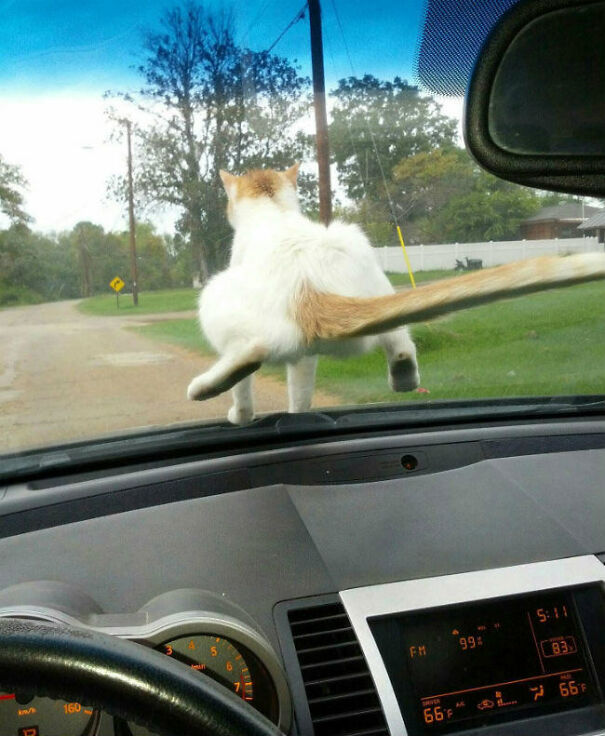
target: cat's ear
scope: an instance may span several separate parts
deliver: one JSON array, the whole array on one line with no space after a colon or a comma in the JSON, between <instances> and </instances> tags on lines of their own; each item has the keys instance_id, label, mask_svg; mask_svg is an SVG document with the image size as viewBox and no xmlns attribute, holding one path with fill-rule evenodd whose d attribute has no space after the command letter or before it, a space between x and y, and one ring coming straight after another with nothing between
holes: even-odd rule
<instances>
[{"instance_id":1,"label":"cat's ear","mask_svg":"<svg viewBox=\"0 0 605 736\"><path fill-rule=\"evenodd\" d=\"M237 179L237 177L231 174L224 170L219 170L219 174L226 192L229 196L231 194L231 190Z\"/></svg>"},{"instance_id":2,"label":"cat's ear","mask_svg":"<svg viewBox=\"0 0 605 736\"><path fill-rule=\"evenodd\" d=\"M297 177L300 166L299 161L285 171L284 174L291 184L296 188L297 182Z\"/></svg>"}]
</instances>

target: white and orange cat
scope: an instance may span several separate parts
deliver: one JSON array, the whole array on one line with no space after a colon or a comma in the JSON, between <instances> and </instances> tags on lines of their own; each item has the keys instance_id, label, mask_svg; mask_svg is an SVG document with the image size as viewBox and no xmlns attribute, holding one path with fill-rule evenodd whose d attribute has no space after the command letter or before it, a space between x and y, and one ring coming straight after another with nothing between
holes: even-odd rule
<instances>
[{"instance_id":1,"label":"white and orange cat","mask_svg":"<svg viewBox=\"0 0 605 736\"><path fill-rule=\"evenodd\" d=\"M410 391L418 386L419 378L415 346L405 325L502 298L605 277L605 254L589 253L566 257L544 257L468 274L396 294L365 235L356 225L335 221L327 227L307 219L300 211L296 190L298 164L285 171L255 170L238 177L222 171L221 176L228 198L227 216L235 232L230 267L210 279L200 295L199 314L202 330L220 357L207 371L191 381L186 395L192 400L204 400L233 388L233 404L227 418L238 425L254 419L252 375L264 362L287 363L289 412L298 412L310 409L318 354L345 356L362 353L380 345L387 355L389 384L394 391Z\"/></svg>"}]
</instances>

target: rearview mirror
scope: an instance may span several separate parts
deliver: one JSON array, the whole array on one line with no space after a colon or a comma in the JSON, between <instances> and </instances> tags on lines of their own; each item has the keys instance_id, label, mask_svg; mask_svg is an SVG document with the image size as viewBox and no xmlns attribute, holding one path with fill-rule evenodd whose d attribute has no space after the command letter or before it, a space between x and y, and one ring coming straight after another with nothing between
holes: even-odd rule
<instances>
[{"instance_id":1,"label":"rearview mirror","mask_svg":"<svg viewBox=\"0 0 605 736\"><path fill-rule=\"evenodd\" d=\"M465 135L469 149L483 166L498 176L525 184L569 191L581 194L605 194L605 1L528 0L515 5L499 22L486 42L476 64L467 95L465 119Z\"/></svg>"}]
</instances>

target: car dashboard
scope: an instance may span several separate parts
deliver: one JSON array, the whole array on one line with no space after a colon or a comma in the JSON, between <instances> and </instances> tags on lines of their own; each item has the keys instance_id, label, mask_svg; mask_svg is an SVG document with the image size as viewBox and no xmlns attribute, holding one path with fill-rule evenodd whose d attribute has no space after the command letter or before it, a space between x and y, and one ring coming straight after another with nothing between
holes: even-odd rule
<instances>
[{"instance_id":1,"label":"car dashboard","mask_svg":"<svg viewBox=\"0 0 605 736\"><path fill-rule=\"evenodd\" d=\"M496 736L548 733L566 735L605 733L605 647L604 566L599 556L605 551L605 422L589 421L524 422L302 442L295 447L251 448L234 455L142 466L13 484L0 489L0 617L22 617L99 631L157 649L214 679L269 717L285 733L307 736L420 736L451 733ZM49 736L57 732L77 736L138 736L145 731L78 703L51 702L32 693L0 694L2 734Z\"/></svg>"}]
</instances>

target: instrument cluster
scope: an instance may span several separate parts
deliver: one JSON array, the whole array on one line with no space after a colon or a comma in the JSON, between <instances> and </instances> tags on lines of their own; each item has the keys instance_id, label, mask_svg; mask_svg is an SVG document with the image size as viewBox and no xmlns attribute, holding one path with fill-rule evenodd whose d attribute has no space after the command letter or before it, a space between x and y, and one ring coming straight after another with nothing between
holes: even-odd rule
<instances>
[{"instance_id":1,"label":"instrument cluster","mask_svg":"<svg viewBox=\"0 0 605 736\"><path fill-rule=\"evenodd\" d=\"M214 680L247 702L287 733L291 722L291 703L289 689L279 661L272 647L246 612L224 598L212 593L195 589L174 590L154 598L135 613L111 614L103 612L95 601L86 594L70 585L51 581L39 581L17 585L0 592L0 617L25 618L89 629L131 640L143 646L151 647ZM147 730L135 724L126 723L82 703L60 701L38 696L35 692L0 692L0 733L7 736L146 736Z\"/></svg>"}]
</instances>

